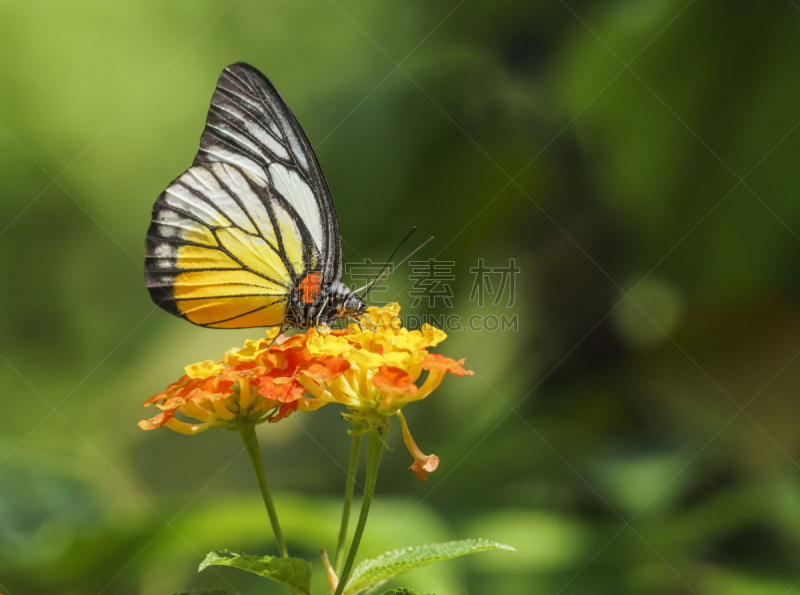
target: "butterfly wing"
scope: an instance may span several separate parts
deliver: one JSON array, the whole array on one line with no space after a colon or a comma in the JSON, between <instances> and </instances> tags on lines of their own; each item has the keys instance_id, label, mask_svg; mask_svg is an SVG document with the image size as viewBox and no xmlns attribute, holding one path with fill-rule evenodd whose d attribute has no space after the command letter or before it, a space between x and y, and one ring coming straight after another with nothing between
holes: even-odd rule
<instances>
[{"instance_id":1,"label":"butterfly wing","mask_svg":"<svg viewBox=\"0 0 800 595\"><path fill-rule=\"evenodd\" d=\"M327 184L311 145L292 112L278 91L260 71L245 63L238 63L226 68L220 76L212 101L195 164L218 161L238 166L269 182L296 210L308 228L312 238L322 257L322 277L324 281L342 278L342 251L339 224L334 204Z\"/></svg>"},{"instance_id":2,"label":"butterfly wing","mask_svg":"<svg viewBox=\"0 0 800 595\"><path fill-rule=\"evenodd\" d=\"M334 204L318 163L300 126L276 90L263 75L248 65L237 64L225 69L219 80L194 165L172 183L156 202L146 242L145 278L153 300L165 310L199 325L220 328L241 328L280 325L283 321L290 291L299 285L311 269L321 271L323 280L341 277L341 242Z\"/></svg>"},{"instance_id":3,"label":"butterfly wing","mask_svg":"<svg viewBox=\"0 0 800 595\"><path fill-rule=\"evenodd\" d=\"M159 198L154 207L152 222L147 234L145 277L153 300L161 307L198 325L220 328L242 328L280 325L284 319L289 292L306 276L306 271L317 266L319 257L308 230L290 204L265 181L241 168L218 162L193 166L173 182Z\"/></svg>"}]
</instances>

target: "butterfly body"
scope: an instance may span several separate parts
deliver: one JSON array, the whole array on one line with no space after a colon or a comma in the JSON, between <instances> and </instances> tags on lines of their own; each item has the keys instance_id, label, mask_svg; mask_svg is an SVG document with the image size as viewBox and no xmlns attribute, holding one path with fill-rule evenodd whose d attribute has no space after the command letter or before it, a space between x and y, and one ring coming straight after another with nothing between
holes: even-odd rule
<instances>
[{"instance_id":1,"label":"butterfly body","mask_svg":"<svg viewBox=\"0 0 800 595\"><path fill-rule=\"evenodd\" d=\"M202 326L217 328L240 328L273 326L305 328L349 317L357 319L367 308L361 298L342 283L342 252L338 218L328 186L308 140L282 97L266 77L253 67L240 63L227 67L219 78L194 164L171 183L156 201L146 241L145 279L153 301L168 312Z\"/></svg>"},{"instance_id":2,"label":"butterfly body","mask_svg":"<svg viewBox=\"0 0 800 595\"><path fill-rule=\"evenodd\" d=\"M340 282L324 287L319 287L317 273L312 273L303 280L290 298L285 319L286 326L295 326L301 328L322 325L330 325L338 319L347 318L356 320L366 312L366 305L358 294L351 292L347 286Z\"/></svg>"}]
</instances>

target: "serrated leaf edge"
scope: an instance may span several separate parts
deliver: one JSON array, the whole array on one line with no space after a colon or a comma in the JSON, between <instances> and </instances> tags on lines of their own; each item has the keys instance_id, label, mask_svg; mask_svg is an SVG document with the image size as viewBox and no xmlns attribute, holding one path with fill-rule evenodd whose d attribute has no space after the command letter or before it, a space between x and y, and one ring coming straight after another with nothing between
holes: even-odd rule
<instances>
[{"instance_id":1,"label":"serrated leaf edge","mask_svg":"<svg viewBox=\"0 0 800 595\"><path fill-rule=\"evenodd\" d=\"M309 595L310 591L311 573L311 564L305 560L300 558L283 558L275 556L261 556L228 550L213 551L209 552L199 566L198 573L213 565L226 566L254 574L285 586L302 595ZM272 576L248 569L235 566L225 562L237 559L250 558L257 560L269 559L274 561L291 560L301 562L308 565L309 585L308 589L291 584L283 580L278 580ZM297 574L293 571L292 578Z\"/></svg>"},{"instance_id":2,"label":"serrated leaf edge","mask_svg":"<svg viewBox=\"0 0 800 595\"><path fill-rule=\"evenodd\" d=\"M384 565L399 563L399 561L382 563L386 558L396 557L428 547L437 546L443 547L453 544L463 544L467 542L474 542L473 547L468 551L452 555L430 556L431 561L417 567L419 568L431 564L482 551L494 550L517 551L511 546L482 538L473 539L456 540L440 543L426 544L419 546L410 546L405 548L388 551L372 559L363 560L352 572L348 585L344 592L345 595L355 595L359 592L370 587L373 583L362 585L357 585L357 581L368 571ZM397 575L417 569L412 568L381 579L383 583Z\"/></svg>"}]
</instances>

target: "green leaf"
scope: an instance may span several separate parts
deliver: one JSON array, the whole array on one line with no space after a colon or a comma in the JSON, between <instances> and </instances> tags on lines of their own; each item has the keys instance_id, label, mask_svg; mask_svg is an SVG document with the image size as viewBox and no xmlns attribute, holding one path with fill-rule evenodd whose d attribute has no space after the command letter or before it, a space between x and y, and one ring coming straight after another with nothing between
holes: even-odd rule
<instances>
[{"instance_id":1,"label":"green leaf","mask_svg":"<svg viewBox=\"0 0 800 595\"><path fill-rule=\"evenodd\" d=\"M242 554L224 550L219 552L210 552L199 567L199 572L212 565L228 566L251 572L279 583L292 589L302 595L309 595L311 583L312 565L305 560L294 558L283 558L271 556L258 556Z\"/></svg>"},{"instance_id":2,"label":"green leaf","mask_svg":"<svg viewBox=\"0 0 800 595\"><path fill-rule=\"evenodd\" d=\"M421 594L417 592L407 588L397 588L386 592L382 595L436 595L434 594Z\"/></svg>"},{"instance_id":3,"label":"green leaf","mask_svg":"<svg viewBox=\"0 0 800 595\"><path fill-rule=\"evenodd\" d=\"M381 587L391 579L385 579L387 580L382 580L367 587L359 589L348 595L375 595Z\"/></svg>"},{"instance_id":4,"label":"green leaf","mask_svg":"<svg viewBox=\"0 0 800 595\"><path fill-rule=\"evenodd\" d=\"M229 591L212 589L214 590L199 589L201 590L193 590L189 592L185 591L173 594L176 595L235 595Z\"/></svg>"},{"instance_id":5,"label":"green leaf","mask_svg":"<svg viewBox=\"0 0 800 595\"><path fill-rule=\"evenodd\" d=\"M376 558L364 560L353 570L344 595L350 595L364 588L406 572L437 562L480 551L500 549L500 550L515 551L513 547L482 539L472 539L438 544L430 544L388 552Z\"/></svg>"}]
</instances>

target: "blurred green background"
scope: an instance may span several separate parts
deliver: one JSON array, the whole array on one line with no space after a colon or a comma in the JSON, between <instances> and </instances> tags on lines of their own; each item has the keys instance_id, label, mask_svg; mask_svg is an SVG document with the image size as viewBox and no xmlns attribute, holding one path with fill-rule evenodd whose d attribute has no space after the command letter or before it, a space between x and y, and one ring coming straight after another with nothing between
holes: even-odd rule
<instances>
[{"instance_id":1,"label":"blurred green background","mask_svg":"<svg viewBox=\"0 0 800 595\"><path fill-rule=\"evenodd\" d=\"M424 542L481 536L515 545L519 553L486 553L417 571L395 583L438 594L786 594L800 591L800 235L800 7L790 0L714 3L704 0L401 1L105 0L0 0L0 391L0 593L162 595L189 588L231 588L254 594L286 591L230 570L194 572L206 551L226 547L265 554L277 551L238 437L220 430L190 438L165 430L145 434L135 423L154 414L138 407L196 360L213 359L261 331L208 331L171 317L153 306L142 280L144 237L154 199L193 159L217 77L226 64L247 60L272 79L293 108L318 153L336 201L349 262L384 259L413 224L437 240L419 256L452 262L452 310L443 303L413 305L411 268L400 269L376 300L400 301L404 314L517 317L518 330L452 332L441 353L466 359L474 378L449 378L431 398L405 410L418 445L442 460L425 485L405 471L411 461L394 426L361 558ZM339 410L332 407L263 428L262 448L292 554L316 559L318 547L334 548L349 442ZM519 266L513 306L469 300L479 258L489 267ZM324 573L316 566L316 593L325 593Z\"/></svg>"}]
</instances>

